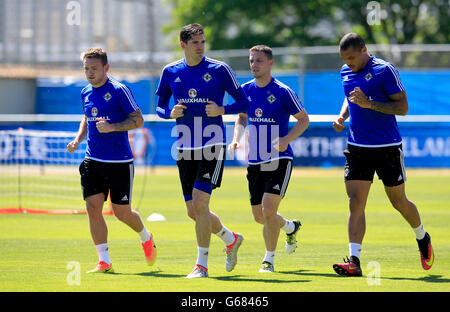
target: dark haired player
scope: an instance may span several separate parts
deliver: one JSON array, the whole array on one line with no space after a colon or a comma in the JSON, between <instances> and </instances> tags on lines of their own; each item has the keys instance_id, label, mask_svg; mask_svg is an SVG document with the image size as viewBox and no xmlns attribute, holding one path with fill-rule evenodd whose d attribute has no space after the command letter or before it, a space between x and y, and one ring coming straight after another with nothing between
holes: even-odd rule
<instances>
[{"instance_id":1,"label":"dark haired player","mask_svg":"<svg viewBox=\"0 0 450 312\"><path fill-rule=\"evenodd\" d=\"M226 246L226 271L233 270L237 262L237 252L243 240L243 235L229 231L221 222L217 215L210 211L209 206L212 190L220 186L222 177L225 155L226 138L222 115L243 112L248 109L248 100L238 82L234 73L227 64L204 56L205 46L205 39L203 27L198 24L190 24L183 27L180 33L180 44L184 52L185 57L164 67L156 94L159 96L157 110L159 116L166 119L176 119L176 130L178 137L176 142L177 154L177 164L188 216L194 220L197 239L198 255L195 267L186 278L195 278L208 277L208 258L211 233L215 234L223 240ZM223 102L225 91L235 99L234 103L224 106ZM169 102L172 95L176 103L173 108L169 108Z\"/></svg>"},{"instance_id":2,"label":"dark haired player","mask_svg":"<svg viewBox=\"0 0 450 312\"><path fill-rule=\"evenodd\" d=\"M397 70L392 64L369 54L362 37L354 33L348 33L340 40L340 54L345 64L341 69L341 78L344 90L346 96L339 115L332 125L337 132L343 131L345 120L350 117L348 140L347 148L344 153L346 157L345 172L345 184L349 202L349 210L348 229L350 258L343 263L337 263L332 266L339 275L350 276L361 276L360 255L366 227L365 218L365 209L366 203L375 172L382 181L387 195L394 208L398 210L414 231L419 248L422 266L425 270L431 269L434 259L434 254L429 234L424 229L416 206L406 197L405 188L406 177L402 147L402 139L400 135L395 115L406 115L408 111L408 103L406 93Z\"/></svg>"}]
</instances>

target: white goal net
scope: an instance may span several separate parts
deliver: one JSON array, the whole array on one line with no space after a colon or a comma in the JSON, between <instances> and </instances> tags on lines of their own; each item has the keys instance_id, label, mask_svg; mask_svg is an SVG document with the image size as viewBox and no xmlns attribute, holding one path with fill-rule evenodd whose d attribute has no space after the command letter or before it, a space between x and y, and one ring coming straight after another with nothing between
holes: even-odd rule
<instances>
[{"instance_id":1,"label":"white goal net","mask_svg":"<svg viewBox=\"0 0 450 312\"><path fill-rule=\"evenodd\" d=\"M63 211L84 212L86 204L83 200L78 167L84 158L86 147L86 141L82 142L72 155L67 152L66 145L76 137L76 132L61 131L25 130L20 128L16 130L0 130L0 208L4 211L18 211L26 212L30 210L34 212L51 210L59 214ZM138 183L134 188L134 198L139 198L142 186ZM106 201L104 211L109 209L109 201ZM132 133L129 137L132 141L136 134ZM141 175L146 173L146 169L140 169Z\"/></svg>"},{"instance_id":2,"label":"white goal net","mask_svg":"<svg viewBox=\"0 0 450 312\"><path fill-rule=\"evenodd\" d=\"M12 130L0 131L0 208L23 209L83 209L85 204L82 198L78 167L84 156L86 145L84 141L75 153L69 154L66 149L66 144L75 138L76 133L61 131L24 130Z\"/></svg>"}]
</instances>

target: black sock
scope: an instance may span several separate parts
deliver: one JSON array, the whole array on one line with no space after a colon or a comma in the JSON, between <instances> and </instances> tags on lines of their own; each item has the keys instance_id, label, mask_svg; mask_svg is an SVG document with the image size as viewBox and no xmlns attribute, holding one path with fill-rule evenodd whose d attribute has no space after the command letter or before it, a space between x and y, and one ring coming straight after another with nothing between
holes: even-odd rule
<instances>
[{"instance_id":1,"label":"black sock","mask_svg":"<svg viewBox=\"0 0 450 312\"><path fill-rule=\"evenodd\" d=\"M430 241L430 237L428 233L426 233L423 239L419 240L416 239L418 243L419 249L424 257L424 258L428 259L428 245Z\"/></svg>"},{"instance_id":2,"label":"black sock","mask_svg":"<svg viewBox=\"0 0 450 312\"><path fill-rule=\"evenodd\" d=\"M359 267L360 267L360 262L359 258L355 256L351 256L350 259L351 263L352 262Z\"/></svg>"}]
</instances>

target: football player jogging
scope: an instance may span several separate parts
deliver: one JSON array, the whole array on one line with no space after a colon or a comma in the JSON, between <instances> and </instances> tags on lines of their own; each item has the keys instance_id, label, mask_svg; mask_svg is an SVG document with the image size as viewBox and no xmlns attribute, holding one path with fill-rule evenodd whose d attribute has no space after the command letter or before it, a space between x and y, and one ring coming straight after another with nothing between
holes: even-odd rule
<instances>
[{"instance_id":1,"label":"football player jogging","mask_svg":"<svg viewBox=\"0 0 450 312\"><path fill-rule=\"evenodd\" d=\"M177 151L173 157L177 159L177 165L188 216L195 221L198 257L194 269L186 278L199 278L208 277L208 258L211 234L215 234L222 239L226 246L226 271L232 271L237 263L237 252L243 240L243 235L231 231L223 225L217 215L208 208L213 189L220 187L223 171L226 143L225 131L221 114L234 114L248 110L248 100L238 82L234 73L227 64L204 56L205 48L205 39L203 27L198 24L190 24L183 27L180 33L180 44L184 52L184 58L164 67L157 91L158 99L157 114L161 117L167 119L176 119L176 125L173 132L179 134L175 144ZM236 102L224 106L222 101L226 92L231 95ZM175 103L174 107L169 109L169 100L173 96Z\"/></svg>"},{"instance_id":2,"label":"football player jogging","mask_svg":"<svg viewBox=\"0 0 450 312\"><path fill-rule=\"evenodd\" d=\"M128 87L107 75L109 68L107 53L99 48L90 48L84 53L83 58L84 71L89 84L81 92L81 97L84 113L76 138L67 145L68 152L73 153L82 141L87 138L87 147L85 157L79 168L83 195L86 205L91 235L98 254L99 261L95 268L87 273L110 273L114 272L109 254L107 238L108 230L102 212L103 206L109 192L114 214L117 218L138 233L148 265L153 265L156 259L157 253L152 236L146 229L140 217L139 213L131 209L132 191L134 172L133 155L129 144L127 131L142 127L144 123L143 116Z\"/></svg>"},{"instance_id":3,"label":"football player jogging","mask_svg":"<svg viewBox=\"0 0 450 312\"><path fill-rule=\"evenodd\" d=\"M419 248L422 266L426 271L432 267L434 260L434 254L429 234L425 231L415 204L408 199L405 192L405 183L406 179L402 146L402 139L400 135L395 115L406 115L408 111L408 103L406 93L397 70L392 64L369 54L362 38L358 34L348 33L340 40L340 55L344 62L341 71L341 78L345 94L345 98L338 118L334 121L333 126L338 133L344 129L344 121L350 117L347 147L344 152L346 159L344 175L346 191L349 199L348 233L350 258L341 263L334 264L333 268L339 275L348 276L362 276L360 257L366 226L365 215L365 207L375 171L383 183L385 191L393 207L398 210L414 231Z\"/></svg>"},{"instance_id":4,"label":"football player jogging","mask_svg":"<svg viewBox=\"0 0 450 312\"><path fill-rule=\"evenodd\" d=\"M233 142L227 147L231 157L237 148L246 128L248 129L249 150L247 175L251 206L254 219L257 223L263 224L263 237L265 242L266 250L259 272L274 272L274 259L280 228L286 233L286 252L289 254L294 252L297 246L296 236L302 223L298 220L288 220L278 213L279 205L286 192L292 170L293 152L289 143L302 134L307 128L309 124L309 117L302 104L293 90L271 76L271 68L274 62L271 48L263 45L258 45L251 48L249 59L251 72L255 79L241 85L250 101L250 106L248 112L239 114L235 126ZM298 120L289 131L289 121L291 114Z\"/></svg>"}]
</instances>

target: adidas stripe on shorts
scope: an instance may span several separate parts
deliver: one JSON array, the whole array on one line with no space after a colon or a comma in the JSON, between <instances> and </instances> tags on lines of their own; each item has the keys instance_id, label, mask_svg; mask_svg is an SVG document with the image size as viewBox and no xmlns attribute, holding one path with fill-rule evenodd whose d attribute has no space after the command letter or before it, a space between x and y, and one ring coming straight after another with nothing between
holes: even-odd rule
<instances>
[{"instance_id":1,"label":"adidas stripe on shorts","mask_svg":"<svg viewBox=\"0 0 450 312\"><path fill-rule=\"evenodd\" d=\"M275 160L269 163L258 164L254 165L249 164L247 171L247 176L251 205L257 205L261 204L264 193L269 193L279 195L284 197L288 186L292 170L292 159L278 159L280 160Z\"/></svg>"},{"instance_id":2,"label":"adidas stripe on shorts","mask_svg":"<svg viewBox=\"0 0 450 312\"><path fill-rule=\"evenodd\" d=\"M191 198L195 182L210 183L213 189L220 187L223 173L225 156L225 146L221 144L211 146L193 150L178 150L178 157L177 164L184 197L187 199Z\"/></svg>"}]
</instances>

